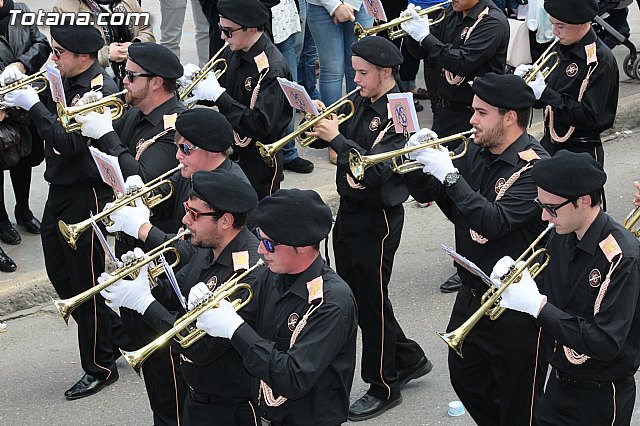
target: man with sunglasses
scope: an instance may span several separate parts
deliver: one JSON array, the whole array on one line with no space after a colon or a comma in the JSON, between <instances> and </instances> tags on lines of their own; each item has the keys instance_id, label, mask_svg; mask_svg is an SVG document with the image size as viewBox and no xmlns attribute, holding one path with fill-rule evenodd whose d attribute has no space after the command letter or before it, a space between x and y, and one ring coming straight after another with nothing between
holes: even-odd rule
<instances>
[{"instance_id":1,"label":"man with sunglasses","mask_svg":"<svg viewBox=\"0 0 640 426\"><path fill-rule=\"evenodd\" d=\"M355 348L357 329L357 306L348 285L326 264L319 251L320 242L327 237L332 225L332 212L316 192L310 190L283 189L261 200L253 216L258 226L257 233L261 242L258 250L270 268L255 282L253 301L238 315L227 301L200 316L195 326L213 336L228 339L239 354L248 372L254 377L254 394L258 400L263 425L339 425L347 420L350 393L355 366Z\"/></svg>"},{"instance_id":2,"label":"man with sunglasses","mask_svg":"<svg viewBox=\"0 0 640 426\"><path fill-rule=\"evenodd\" d=\"M39 134L45 140L45 180L50 184L42 222L41 237L47 274L60 298L74 296L92 287L99 276L104 270L104 252L94 232L85 232L79 237L75 251L59 236L58 221L62 220L67 223L76 223L89 217L90 212L98 212L112 197L111 188L104 183L89 152L87 141L79 132L67 133L60 123L51 94L45 93L42 103L33 88L27 87L7 94L4 98L5 104L27 110ZM51 44L54 51L51 58L58 68L62 77L67 105L72 106L87 92L97 89L106 95L117 92L117 86L97 61L97 53L105 43L100 32L92 26L59 25L51 27ZM72 314L78 325L78 336L81 366L84 371L83 377L65 393L66 399L77 399L97 393L105 386L116 381L118 376L112 344L110 312L101 297L96 297L78 307Z\"/></svg>"},{"instance_id":3,"label":"man with sunglasses","mask_svg":"<svg viewBox=\"0 0 640 426\"><path fill-rule=\"evenodd\" d=\"M542 341L546 350L540 351L539 362L550 364L552 368L537 415L540 425L631 424L636 392L634 376L640 364L640 248L635 236L602 211L600 194L607 177L601 165L587 153L577 153L561 150L553 157L536 163L531 173L538 188L536 203L542 207L542 219L556 225L546 245L551 260L543 272L539 288L526 271L519 282L509 286L502 295L501 306L532 316L543 331ZM513 258L505 257L495 264L492 276L502 277L514 263Z\"/></svg>"},{"instance_id":4,"label":"man with sunglasses","mask_svg":"<svg viewBox=\"0 0 640 426\"><path fill-rule=\"evenodd\" d=\"M282 151L277 153L274 167L270 167L263 162L256 147L256 142L267 144L275 142L285 135L292 116L292 109L278 83L277 77L292 79L285 59L263 31L270 20L269 10L260 0L220 0L217 5L220 16L220 28L222 32L222 39L230 45L221 56L227 61L228 70L218 81L213 73L209 73L208 78L198 84L194 91L194 98L200 101L213 102L234 128L234 155L261 199L277 190L282 179L283 157Z\"/></svg>"},{"instance_id":5,"label":"man with sunglasses","mask_svg":"<svg viewBox=\"0 0 640 426\"><path fill-rule=\"evenodd\" d=\"M424 166L423 170L404 175L412 194L419 202L436 201L446 217L454 223L456 251L472 262L489 274L496 261L506 255L520 255L544 229L539 207L534 203L536 189L530 170L538 160L549 156L537 141L526 132L531 108L535 100L533 92L518 76L490 74L475 78L472 87L474 113L470 121L476 131L465 156L452 161L449 150L429 148L417 151L417 160ZM533 319L520 313L508 311L494 321L485 316L472 328L464 343L463 358L449 349L448 364L452 386L475 422L480 425L516 425L529 424L535 401L534 388L545 377L536 377L535 361L538 332ZM463 283L454 303L447 331L455 330L479 308L487 286L481 279L461 266L457 269ZM423 129L410 138L409 144L417 144L433 135L431 130ZM460 146L455 152L460 153L464 147Z\"/></svg>"},{"instance_id":6,"label":"man with sunglasses","mask_svg":"<svg viewBox=\"0 0 640 426\"><path fill-rule=\"evenodd\" d=\"M188 301L192 308L204 291L213 291L234 275L244 272L259 259L257 238L246 227L247 214L256 207L258 201L254 190L247 181L224 169L218 169L211 171L198 171L191 176L189 197L184 203L183 223L191 232L190 241L195 249L195 253L186 266L176 273L176 280L183 295L189 295ZM188 386L181 423L188 426L201 425L256 425L254 395L251 388L251 378L244 366L238 353L227 340L207 336L185 350L175 343L169 345L173 354L180 354L180 369ZM159 280L156 288L150 291L145 272L135 280L122 280L106 289L103 294L112 307L127 307L140 313L145 324L151 327L156 337L171 328L177 319L186 313L184 305L178 299L169 281L165 279ZM251 286L262 271L257 270L242 280ZM162 349L158 349L142 366L145 377L150 366L149 362ZM167 397L175 397L171 389L162 389Z\"/></svg>"}]
</instances>

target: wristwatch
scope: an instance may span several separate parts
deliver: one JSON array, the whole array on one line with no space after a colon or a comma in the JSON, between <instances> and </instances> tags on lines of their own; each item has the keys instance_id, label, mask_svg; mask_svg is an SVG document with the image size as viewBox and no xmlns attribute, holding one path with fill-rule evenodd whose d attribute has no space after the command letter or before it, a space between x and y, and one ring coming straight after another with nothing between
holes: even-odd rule
<instances>
[{"instance_id":1,"label":"wristwatch","mask_svg":"<svg viewBox=\"0 0 640 426\"><path fill-rule=\"evenodd\" d=\"M448 187L454 185L459 180L460 176L460 174L458 170L453 171L447 174L446 175L443 182L444 186Z\"/></svg>"}]
</instances>

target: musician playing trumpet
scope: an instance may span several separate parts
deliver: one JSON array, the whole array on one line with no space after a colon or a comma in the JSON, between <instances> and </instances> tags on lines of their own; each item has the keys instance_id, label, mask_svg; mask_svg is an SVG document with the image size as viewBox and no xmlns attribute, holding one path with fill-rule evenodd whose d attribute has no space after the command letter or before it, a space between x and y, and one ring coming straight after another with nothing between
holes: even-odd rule
<instances>
[{"instance_id":1,"label":"musician playing trumpet","mask_svg":"<svg viewBox=\"0 0 640 426\"><path fill-rule=\"evenodd\" d=\"M488 273L498 259L508 254L523 253L545 227L540 217L540 208L532 201L537 193L531 175L531 168L536 161L549 156L536 140L526 132L531 108L535 100L533 92L519 76L490 74L475 78L472 86L474 114L470 121L476 132L465 156L452 161L449 150L429 148L417 151L417 161L424 165L423 173L418 171L404 175L413 196L419 202L436 201L446 217L454 223L456 251ZM529 424L534 398L536 344L538 333L533 319L519 313L508 311L494 321L485 316L471 329L462 349L463 359L450 348L447 362L452 386L477 425L518 425ZM478 310L487 287L480 278L461 267L457 268L463 284L456 298L446 332L455 330ZM418 144L425 138L435 137L430 129L423 129L410 138L409 144Z\"/></svg>"},{"instance_id":2,"label":"musician playing trumpet","mask_svg":"<svg viewBox=\"0 0 640 426\"><path fill-rule=\"evenodd\" d=\"M196 250L188 263L176 273L176 279L182 293L189 298L183 302L193 304L204 294L214 290L234 275L243 272L258 260L258 240L245 226L248 214L257 204L257 196L250 184L227 170L219 169L211 171L198 171L191 176L190 195L183 208L183 223L191 232L191 242ZM174 411L174 417L170 423L165 419L163 424L240 426L255 425L255 401L251 386L251 378L243 366L240 356L227 340L207 336L187 349L182 349L179 344L170 344L155 351L142 365L146 384L148 375L158 375L156 358L161 351L178 355L180 368L174 373L183 376L176 381L183 386L176 392L173 387L155 392L159 402L176 408L176 397L183 418L177 418L178 411ZM155 338L170 329L178 317L185 315L185 309L167 279L158 280L158 286L150 291L146 273L142 272L135 280L121 280L104 290L103 294L112 308L125 307L142 315L141 321L153 330ZM251 285L262 271L258 271L242 281ZM154 424L160 424L155 413ZM108 279L106 274L100 279Z\"/></svg>"},{"instance_id":3,"label":"musician playing trumpet","mask_svg":"<svg viewBox=\"0 0 640 426\"><path fill-rule=\"evenodd\" d=\"M394 74L404 58L397 47L391 42L381 37L366 37L352 45L352 63L355 74L355 82L362 90L351 99L355 105L355 116L339 126L336 116L321 120L308 134L320 138L313 147L324 148L329 144L337 153L336 186L341 199L333 234L333 242L337 272L350 286L358 302L359 318L363 341L362 378L369 386L367 393L353 404L349 411L349 419L354 422L375 417L402 401L401 388L409 381L428 373L432 367L418 343L406 337L395 317L388 295L388 285L391 275L394 256L399 245L404 219L403 202L408 198L408 191L400 176L391 170L389 160L368 168L360 181L355 178L349 168L349 152L353 147L363 155L380 153L402 148L407 141L403 133L396 133L388 109L387 93L399 93Z\"/></svg>"},{"instance_id":4,"label":"musician playing trumpet","mask_svg":"<svg viewBox=\"0 0 640 426\"><path fill-rule=\"evenodd\" d=\"M538 287L528 273L504 291L500 305L535 318L536 324L541 327L545 350L539 351L538 362L552 367L541 404L537 408L535 415L540 425L631 425L636 391L634 376L640 364L640 251L636 237L602 211L600 194L607 177L601 165L587 154L561 150L554 157L539 161L533 167L532 176L537 188L536 202L542 209L542 219L554 224L556 229L550 234L546 248L551 258ZM492 277L503 277L513 265L514 260L506 256L494 266Z\"/></svg>"}]
</instances>

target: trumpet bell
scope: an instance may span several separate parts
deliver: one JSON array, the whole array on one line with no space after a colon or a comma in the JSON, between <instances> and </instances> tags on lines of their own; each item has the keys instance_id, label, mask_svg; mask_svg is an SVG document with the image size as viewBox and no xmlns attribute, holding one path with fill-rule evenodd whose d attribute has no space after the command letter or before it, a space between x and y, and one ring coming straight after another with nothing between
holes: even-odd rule
<instances>
[{"instance_id":1,"label":"trumpet bell","mask_svg":"<svg viewBox=\"0 0 640 426\"><path fill-rule=\"evenodd\" d=\"M640 207L635 207L627 216L624 221L623 224L624 227L631 232L638 238L640 238L640 228L633 228L640 219Z\"/></svg>"}]
</instances>

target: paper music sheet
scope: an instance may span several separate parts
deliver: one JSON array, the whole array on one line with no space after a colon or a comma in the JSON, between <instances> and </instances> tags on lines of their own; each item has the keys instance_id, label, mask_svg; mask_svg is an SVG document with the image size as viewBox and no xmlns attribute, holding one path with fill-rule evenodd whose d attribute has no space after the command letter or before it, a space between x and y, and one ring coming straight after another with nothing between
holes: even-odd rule
<instances>
[{"instance_id":1,"label":"paper music sheet","mask_svg":"<svg viewBox=\"0 0 640 426\"><path fill-rule=\"evenodd\" d=\"M476 265L471 261L459 254L452 248L445 245L441 245L440 248L453 258L455 262L465 268L466 270L482 279L489 287L493 287L494 285L490 277L485 273Z\"/></svg>"},{"instance_id":2,"label":"paper music sheet","mask_svg":"<svg viewBox=\"0 0 640 426\"><path fill-rule=\"evenodd\" d=\"M90 152L95 163L104 182L113 188L113 190L118 192L121 194L125 194L125 182L119 165L118 158L104 153L93 147L89 147Z\"/></svg>"},{"instance_id":3,"label":"paper music sheet","mask_svg":"<svg viewBox=\"0 0 640 426\"><path fill-rule=\"evenodd\" d=\"M60 72L55 66L49 64L45 67L47 71L46 75L49 83L50 89L54 102L62 104L65 108L67 105L63 85Z\"/></svg>"},{"instance_id":4,"label":"paper music sheet","mask_svg":"<svg viewBox=\"0 0 640 426\"><path fill-rule=\"evenodd\" d=\"M393 120L395 131L397 133L415 133L420 129L413 99L413 94L409 92L407 93L392 93L387 95L389 110Z\"/></svg>"},{"instance_id":5,"label":"paper music sheet","mask_svg":"<svg viewBox=\"0 0 640 426\"><path fill-rule=\"evenodd\" d=\"M388 21L384 8L382 4L381 0L364 0L363 3L368 14L378 21Z\"/></svg>"},{"instance_id":6,"label":"paper music sheet","mask_svg":"<svg viewBox=\"0 0 640 426\"><path fill-rule=\"evenodd\" d=\"M283 78L278 77L277 79L281 87L291 106L294 108L313 115L318 115L319 113L315 105L304 87L296 83Z\"/></svg>"}]
</instances>

